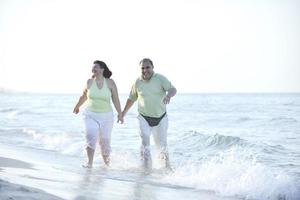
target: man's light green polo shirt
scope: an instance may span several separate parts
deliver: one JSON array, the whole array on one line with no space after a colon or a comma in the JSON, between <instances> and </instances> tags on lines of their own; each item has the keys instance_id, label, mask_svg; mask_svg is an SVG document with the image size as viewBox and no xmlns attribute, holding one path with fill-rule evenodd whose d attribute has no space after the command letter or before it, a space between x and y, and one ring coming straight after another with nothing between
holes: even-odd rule
<instances>
[{"instance_id":1,"label":"man's light green polo shirt","mask_svg":"<svg viewBox=\"0 0 300 200\"><path fill-rule=\"evenodd\" d=\"M130 93L129 98L130 100L134 101L138 100L138 112L143 115L145 116L154 117L161 117L166 111L166 106L163 102L163 98L165 97L166 93L166 91L172 88L174 88L173 87L170 81L164 76L160 74L154 73L151 78L150 80L143 80L142 78L138 78L133 85Z\"/></svg>"}]
</instances>

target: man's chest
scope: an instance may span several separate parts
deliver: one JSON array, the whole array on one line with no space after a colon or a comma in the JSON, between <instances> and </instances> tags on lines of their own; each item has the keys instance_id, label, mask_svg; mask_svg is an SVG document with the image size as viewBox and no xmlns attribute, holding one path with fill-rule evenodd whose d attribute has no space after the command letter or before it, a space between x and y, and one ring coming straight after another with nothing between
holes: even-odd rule
<instances>
[{"instance_id":1,"label":"man's chest","mask_svg":"<svg viewBox=\"0 0 300 200\"><path fill-rule=\"evenodd\" d=\"M146 96L158 95L163 93L163 89L160 83L158 82L140 82L137 86L137 91L138 95L145 97Z\"/></svg>"}]
</instances>

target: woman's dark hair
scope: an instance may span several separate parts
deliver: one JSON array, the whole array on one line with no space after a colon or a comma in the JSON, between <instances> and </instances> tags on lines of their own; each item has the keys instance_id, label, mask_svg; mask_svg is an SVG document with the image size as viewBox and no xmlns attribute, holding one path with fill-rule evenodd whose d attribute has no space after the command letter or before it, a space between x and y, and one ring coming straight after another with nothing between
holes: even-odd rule
<instances>
[{"instance_id":1,"label":"woman's dark hair","mask_svg":"<svg viewBox=\"0 0 300 200\"><path fill-rule=\"evenodd\" d=\"M97 64L101 67L99 68L103 68L104 69L103 74L104 77L106 78L110 78L112 74L112 73L107 66L103 61L96 60L95 62L94 60L94 64Z\"/></svg>"}]
</instances>

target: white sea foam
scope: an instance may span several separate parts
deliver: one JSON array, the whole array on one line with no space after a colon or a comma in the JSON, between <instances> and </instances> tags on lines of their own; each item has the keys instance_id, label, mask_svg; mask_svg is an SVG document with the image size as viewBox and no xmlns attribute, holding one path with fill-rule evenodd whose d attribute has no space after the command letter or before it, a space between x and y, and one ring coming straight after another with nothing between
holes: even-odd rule
<instances>
[{"instance_id":1,"label":"white sea foam","mask_svg":"<svg viewBox=\"0 0 300 200\"><path fill-rule=\"evenodd\" d=\"M163 178L163 181L174 184L196 188L214 191L222 196L236 196L248 199L262 199L276 200L280 199L291 200L297 200L300 196L299 183L294 178L282 171L279 171L257 162L255 157L252 153L240 148L233 147L228 151L215 156L196 165L193 160L187 160L187 162L177 167L174 174Z\"/></svg>"},{"instance_id":2,"label":"white sea foam","mask_svg":"<svg viewBox=\"0 0 300 200\"><path fill-rule=\"evenodd\" d=\"M78 140L79 138L74 139L71 134L70 134L66 132L52 132L51 134L47 133L38 132L37 130L24 128L23 132L30 136L33 140L32 142L35 143L32 145L36 145L36 147L42 148L47 150L58 151L65 154L74 155L78 154L81 150L80 150L83 145L84 141L85 140L79 141Z\"/></svg>"}]
</instances>

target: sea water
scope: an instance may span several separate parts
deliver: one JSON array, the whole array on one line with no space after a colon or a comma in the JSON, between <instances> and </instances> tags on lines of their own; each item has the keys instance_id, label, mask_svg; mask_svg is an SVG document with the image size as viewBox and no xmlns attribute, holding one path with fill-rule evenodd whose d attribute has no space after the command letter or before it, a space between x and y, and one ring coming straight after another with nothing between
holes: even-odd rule
<instances>
[{"instance_id":1,"label":"sea water","mask_svg":"<svg viewBox=\"0 0 300 200\"><path fill-rule=\"evenodd\" d=\"M233 197L241 199L300 200L300 94L179 94L172 98L167 108L169 120L168 145L173 173L162 172L159 164L156 160L155 144L151 141L152 154L154 162L154 168L152 173L144 178L140 178L140 159L139 155L140 143L136 105L133 106L126 116L124 124L114 124L112 136L112 144L111 167L106 169L99 155L99 147L96 154L94 169L100 171L98 175L110 180L119 180L122 189L122 181L129 181L133 183L144 184L162 188L172 188L179 194L194 193L197 197L197 191L207 191L222 199ZM40 94L1 92L0 97L0 143L1 155L12 153L8 150L20 149L28 155L44 155L44 163L56 162L64 169L72 168L76 171L85 160L85 139L83 123L81 114L76 115L72 113L73 107L77 102L79 95L63 94ZM89 199L88 194L99 195L91 192L90 188L85 188L86 193L76 199ZM128 95L120 95L121 103L123 108ZM147 199L159 199L150 195ZM14 153L22 157L22 152ZM137 194L133 194L135 199L139 199ZM123 192L127 189L123 183ZM68 179L70 186L73 180ZM62 187L64 181L61 177ZM97 178L97 173L92 175Z\"/></svg>"}]
</instances>

